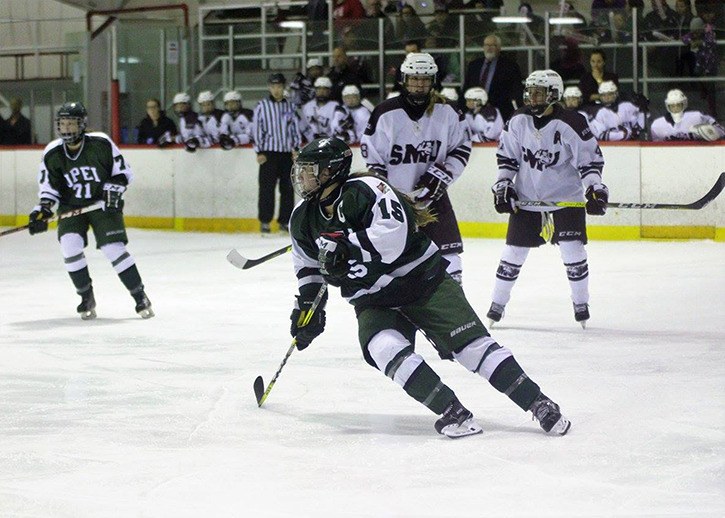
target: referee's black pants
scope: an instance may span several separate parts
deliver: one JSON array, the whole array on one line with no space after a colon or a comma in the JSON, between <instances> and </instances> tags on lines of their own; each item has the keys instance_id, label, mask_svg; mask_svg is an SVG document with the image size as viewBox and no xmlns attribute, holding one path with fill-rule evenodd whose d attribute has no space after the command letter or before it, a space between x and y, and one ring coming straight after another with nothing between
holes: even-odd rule
<instances>
[{"instance_id":1,"label":"referee's black pants","mask_svg":"<svg viewBox=\"0 0 725 518\"><path fill-rule=\"evenodd\" d=\"M290 175L293 163L291 152L271 152L265 151L260 153L266 155L267 161L259 167L259 176L258 218L261 223L269 223L273 220L275 205L275 188L279 182L280 202L279 212L277 220L279 224L288 225L294 205L294 195Z\"/></svg>"}]
</instances>

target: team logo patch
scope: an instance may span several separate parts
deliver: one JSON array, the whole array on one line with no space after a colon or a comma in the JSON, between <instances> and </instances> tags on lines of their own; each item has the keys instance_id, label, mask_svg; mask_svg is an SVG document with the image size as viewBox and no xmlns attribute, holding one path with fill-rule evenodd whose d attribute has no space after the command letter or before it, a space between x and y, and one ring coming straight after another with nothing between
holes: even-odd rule
<instances>
[{"instance_id":1,"label":"team logo patch","mask_svg":"<svg viewBox=\"0 0 725 518\"><path fill-rule=\"evenodd\" d=\"M560 158L560 153L559 151L553 153L545 149L540 149L534 153L529 149L522 147L523 159L529 164L531 168L537 169L539 171L543 171L544 168L551 167L557 164Z\"/></svg>"}]
</instances>

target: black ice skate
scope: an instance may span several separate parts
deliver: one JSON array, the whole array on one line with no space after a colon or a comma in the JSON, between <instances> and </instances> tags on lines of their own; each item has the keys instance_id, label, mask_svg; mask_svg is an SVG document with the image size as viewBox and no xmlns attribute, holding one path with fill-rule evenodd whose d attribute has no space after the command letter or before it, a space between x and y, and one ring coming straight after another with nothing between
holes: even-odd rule
<instances>
[{"instance_id":1,"label":"black ice skate","mask_svg":"<svg viewBox=\"0 0 725 518\"><path fill-rule=\"evenodd\" d=\"M468 410L455 398L446 408L440 418L436 421L435 428L437 432L451 438L456 438L481 433L483 430L473 418L473 414Z\"/></svg>"},{"instance_id":2,"label":"black ice skate","mask_svg":"<svg viewBox=\"0 0 725 518\"><path fill-rule=\"evenodd\" d=\"M151 306L151 302L150 301L143 290L140 291L132 295L136 303L135 310L143 319L147 319L155 316Z\"/></svg>"},{"instance_id":3,"label":"black ice skate","mask_svg":"<svg viewBox=\"0 0 725 518\"><path fill-rule=\"evenodd\" d=\"M571 424L569 420L562 416L559 406L542 393L541 393L532 404L529 410L533 413L533 418L539 421L540 425L545 432L553 434L564 435L569 431Z\"/></svg>"},{"instance_id":4,"label":"black ice skate","mask_svg":"<svg viewBox=\"0 0 725 518\"><path fill-rule=\"evenodd\" d=\"M94 289L90 288L84 292L80 293L82 299L81 303L77 307L77 311L80 315L83 320L88 320L96 318L96 310L95 312L96 302L94 296L93 290Z\"/></svg>"},{"instance_id":5,"label":"black ice skate","mask_svg":"<svg viewBox=\"0 0 725 518\"><path fill-rule=\"evenodd\" d=\"M492 327L494 323L499 322L503 317L505 313L505 306L492 302L492 303L486 315L489 321L489 327Z\"/></svg>"},{"instance_id":6,"label":"black ice skate","mask_svg":"<svg viewBox=\"0 0 725 518\"><path fill-rule=\"evenodd\" d=\"M586 328L586 323L590 316L588 305L587 302L583 304L573 304L575 320L580 323L583 328Z\"/></svg>"},{"instance_id":7,"label":"black ice skate","mask_svg":"<svg viewBox=\"0 0 725 518\"><path fill-rule=\"evenodd\" d=\"M260 226L260 232L263 237L267 237L271 235L271 225L268 223L261 223Z\"/></svg>"}]
</instances>

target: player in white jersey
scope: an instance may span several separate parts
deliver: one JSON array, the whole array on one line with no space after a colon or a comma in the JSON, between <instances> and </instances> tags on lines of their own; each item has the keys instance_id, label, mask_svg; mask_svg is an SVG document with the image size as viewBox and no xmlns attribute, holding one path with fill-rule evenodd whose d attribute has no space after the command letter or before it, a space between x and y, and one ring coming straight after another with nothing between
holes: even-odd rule
<instances>
[{"instance_id":1,"label":"player in white jersey","mask_svg":"<svg viewBox=\"0 0 725 518\"><path fill-rule=\"evenodd\" d=\"M179 119L179 133L176 137L177 143L184 144L186 152L195 152L199 147L203 148L207 148L211 146L211 141L207 136L204 130L198 114L191 109L191 99L189 95L183 92L175 94L173 101L173 109Z\"/></svg>"},{"instance_id":2,"label":"player in white jersey","mask_svg":"<svg viewBox=\"0 0 725 518\"><path fill-rule=\"evenodd\" d=\"M330 96L332 87L332 81L327 77L323 76L316 79L314 84L315 88L315 99L304 104L302 108L302 118L300 131L305 142L309 142L317 138L333 136L332 123L336 111L340 106L337 101L330 100Z\"/></svg>"},{"instance_id":3,"label":"player in white jersey","mask_svg":"<svg viewBox=\"0 0 725 518\"><path fill-rule=\"evenodd\" d=\"M687 98L680 89L672 89L668 93L664 102L668 113L652 122L651 130L651 140L656 141L679 140L700 140L715 141L725 137L725 129L712 117L695 110L686 111L687 105Z\"/></svg>"},{"instance_id":4,"label":"player in white jersey","mask_svg":"<svg viewBox=\"0 0 725 518\"><path fill-rule=\"evenodd\" d=\"M471 132L471 138L473 142L492 142L498 140L503 129L503 120L499 110L495 107L488 104L488 95L485 89L478 87L468 88L464 95L467 110L465 116Z\"/></svg>"},{"instance_id":5,"label":"player in white jersey","mask_svg":"<svg viewBox=\"0 0 725 518\"><path fill-rule=\"evenodd\" d=\"M207 90L199 93L197 100L200 107L199 119L206 135L213 144L219 143L219 137L222 127L222 118L224 114L223 110L216 108L213 93Z\"/></svg>"},{"instance_id":6,"label":"player in white jersey","mask_svg":"<svg viewBox=\"0 0 725 518\"><path fill-rule=\"evenodd\" d=\"M636 140L643 129L645 124L645 116L636 105L628 101L618 101L618 87L613 81L604 81L599 86L600 103L590 123L594 135L598 140L609 141L615 141Z\"/></svg>"},{"instance_id":7,"label":"player in white jersey","mask_svg":"<svg viewBox=\"0 0 725 518\"><path fill-rule=\"evenodd\" d=\"M597 111L592 105L582 106L583 100L583 95L580 89L576 86L569 86L571 87L566 87L563 93L563 106L568 109L576 111L586 117L587 121L590 122Z\"/></svg>"},{"instance_id":8,"label":"player in white jersey","mask_svg":"<svg viewBox=\"0 0 725 518\"><path fill-rule=\"evenodd\" d=\"M251 143L253 111L242 108L242 98L240 93L236 91L230 91L225 94L224 99L225 114L222 117L222 126L219 138L219 143L223 149L228 150L236 146Z\"/></svg>"},{"instance_id":9,"label":"player in white jersey","mask_svg":"<svg viewBox=\"0 0 725 518\"><path fill-rule=\"evenodd\" d=\"M424 227L423 231L437 245L448 262L447 272L460 283L462 279L462 263L460 255L463 251L463 245L454 211L446 190L462 173L469 160L471 148L468 126L462 113L432 90L438 68L432 56L426 53L409 53L401 66L402 80L401 95L385 101L378 105L373 112L361 142L361 153L369 169L386 177L391 185L409 195L421 206L429 206L438 217L438 221Z\"/></svg>"},{"instance_id":10,"label":"player in white jersey","mask_svg":"<svg viewBox=\"0 0 725 518\"><path fill-rule=\"evenodd\" d=\"M371 115L371 110L361 102L361 96L359 88L354 85L346 85L342 91L343 106L335 112L332 124L333 135L343 140L348 144L354 144L359 143L367 125ZM366 104L372 105L368 101Z\"/></svg>"},{"instance_id":11,"label":"player in white jersey","mask_svg":"<svg viewBox=\"0 0 725 518\"><path fill-rule=\"evenodd\" d=\"M598 144L584 118L558 104L563 90L563 82L559 74L551 70L539 70L529 75L525 82L525 99L528 105L514 113L502 133L497 154L498 178L493 187L495 209L498 213L510 213L506 242L497 271L491 306L487 315L492 323L500 321L511 295L511 291L530 250L551 240L552 244L558 244L569 282L576 320L584 326L589 317L588 263L585 247L587 241L585 208L576 207L554 207L518 206L516 201L581 202L586 198L586 213L600 215L605 213L608 194L606 186L601 183L604 160Z\"/></svg>"}]
</instances>

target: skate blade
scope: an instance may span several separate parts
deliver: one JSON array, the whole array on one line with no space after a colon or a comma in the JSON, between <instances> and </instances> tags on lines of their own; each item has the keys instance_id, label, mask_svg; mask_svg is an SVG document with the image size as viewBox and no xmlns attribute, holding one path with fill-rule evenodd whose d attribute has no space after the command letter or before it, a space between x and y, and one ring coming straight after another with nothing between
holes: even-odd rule
<instances>
[{"instance_id":1,"label":"skate blade","mask_svg":"<svg viewBox=\"0 0 725 518\"><path fill-rule=\"evenodd\" d=\"M482 428L473 418L469 418L460 425L452 424L445 427L441 430L441 434L442 434L450 438L459 438L484 432Z\"/></svg>"},{"instance_id":2,"label":"skate blade","mask_svg":"<svg viewBox=\"0 0 725 518\"><path fill-rule=\"evenodd\" d=\"M492 319L488 319L488 327L489 329L493 327L497 322Z\"/></svg>"},{"instance_id":3,"label":"skate blade","mask_svg":"<svg viewBox=\"0 0 725 518\"><path fill-rule=\"evenodd\" d=\"M146 319L151 318L155 316L155 314L151 308L141 310L137 313L144 319Z\"/></svg>"},{"instance_id":4,"label":"skate blade","mask_svg":"<svg viewBox=\"0 0 725 518\"><path fill-rule=\"evenodd\" d=\"M579 322L582 328L585 329L586 329L587 321L585 320Z\"/></svg>"},{"instance_id":5,"label":"skate blade","mask_svg":"<svg viewBox=\"0 0 725 518\"><path fill-rule=\"evenodd\" d=\"M571 427L571 422L567 419L562 416L552 428L549 433L557 435L564 435L568 432Z\"/></svg>"},{"instance_id":6,"label":"skate blade","mask_svg":"<svg viewBox=\"0 0 725 518\"><path fill-rule=\"evenodd\" d=\"M79 312L79 314L82 320L88 320L95 319L97 315L95 310L94 309L87 311Z\"/></svg>"}]
</instances>

